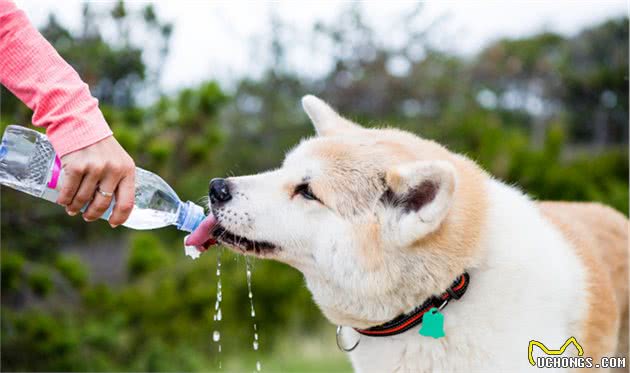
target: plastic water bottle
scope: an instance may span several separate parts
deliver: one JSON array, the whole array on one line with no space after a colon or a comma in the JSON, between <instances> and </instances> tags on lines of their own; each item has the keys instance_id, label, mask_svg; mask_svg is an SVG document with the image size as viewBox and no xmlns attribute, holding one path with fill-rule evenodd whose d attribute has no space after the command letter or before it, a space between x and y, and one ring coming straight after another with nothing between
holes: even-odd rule
<instances>
[{"instance_id":1,"label":"plastic water bottle","mask_svg":"<svg viewBox=\"0 0 630 373\"><path fill-rule=\"evenodd\" d=\"M63 180L63 172L61 168L61 163L47 137L39 132L18 125L10 125L5 130L0 147L0 184L55 203L60 191ZM184 203L164 180L155 174L136 167L136 186L134 207L128 219L123 225L130 228L142 230L159 228L174 224L180 230L191 232L198 226L205 217L203 208L189 201ZM115 200L100 218L109 219ZM87 204L82 210L86 210Z\"/></svg>"}]
</instances>

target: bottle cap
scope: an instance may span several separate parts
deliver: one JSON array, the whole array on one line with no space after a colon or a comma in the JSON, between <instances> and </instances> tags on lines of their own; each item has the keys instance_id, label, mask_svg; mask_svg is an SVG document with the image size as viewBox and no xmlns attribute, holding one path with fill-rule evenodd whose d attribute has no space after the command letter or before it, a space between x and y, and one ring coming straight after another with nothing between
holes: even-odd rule
<instances>
[{"instance_id":1,"label":"bottle cap","mask_svg":"<svg viewBox=\"0 0 630 373\"><path fill-rule=\"evenodd\" d=\"M185 202L187 203L181 205L180 218L177 225L178 229L189 232L193 232L205 218L204 209L190 201Z\"/></svg>"}]
</instances>

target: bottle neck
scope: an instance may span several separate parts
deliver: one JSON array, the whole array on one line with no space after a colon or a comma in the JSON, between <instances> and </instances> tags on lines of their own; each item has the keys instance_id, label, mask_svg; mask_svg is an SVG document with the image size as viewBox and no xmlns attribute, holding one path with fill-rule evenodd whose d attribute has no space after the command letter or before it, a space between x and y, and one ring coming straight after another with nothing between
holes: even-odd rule
<instances>
[{"instance_id":1,"label":"bottle neck","mask_svg":"<svg viewBox=\"0 0 630 373\"><path fill-rule=\"evenodd\" d=\"M189 232L193 232L205 218L204 209L190 201L180 204L178 216L176 223L177 228L183 231Z\"/></svg>"}]
</instances>

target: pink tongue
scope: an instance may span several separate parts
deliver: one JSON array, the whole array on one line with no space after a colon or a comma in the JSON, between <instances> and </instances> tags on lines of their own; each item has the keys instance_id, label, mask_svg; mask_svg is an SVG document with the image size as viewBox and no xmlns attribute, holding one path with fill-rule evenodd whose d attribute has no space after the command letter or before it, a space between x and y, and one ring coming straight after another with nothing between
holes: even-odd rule
<instances>
[{"instance_id":1,"label":"pink tongue","mask_svg":"<svg viewBox=\"0 0 630 373\"><path fill-rule=\"evenodd\" d=\"M212 238L211 233L212 229L217 222L217 219L211 214L206 217L194 231L188 236L186 240L185 245L190 246L195 246L200 247L204 245L208 241Z\"/></svg>"}]
</instances>

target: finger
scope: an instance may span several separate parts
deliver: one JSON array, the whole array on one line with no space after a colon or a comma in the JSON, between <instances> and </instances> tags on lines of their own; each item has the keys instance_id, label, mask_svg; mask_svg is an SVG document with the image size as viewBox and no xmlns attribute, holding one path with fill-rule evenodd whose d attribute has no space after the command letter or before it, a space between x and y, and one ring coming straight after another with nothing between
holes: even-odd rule
<instances>
[{"instance_id":1,"label":"finger","mask_svg":"<svg viewBox=\"0 0 630 373\"><path fill-rule=\"evenodd\" d=\"M83 214L84 221L92 221L100 218L109 207L113 199L113 194L121 178L121 177L114 173L106 173L98 183L91 203ZM111 193L111 195L107 194ZM100 193L105 192L107 193Z\"/></svg>"},{"instance_id":2,"label":"finger","mask_svg":"<svg viewBox=\"0 0 630 373\"><path fill-rule=\"evenodd\" d=\"M85 173L84 170L74 167L68 167L63 169L63 178L60 193L57 199L57 203L61 205L66 206L70 204L78 190L83 178Z\"/></svg>"},{"instance_id":3,"label":"finger","mask_svg":"<svg viewBox=\"0 0 630 373\"><path fill-rule=\"evenodd\" d=\"M135 172L131 172L121 180L116 190L116 202L112 213L109 220L110 226L115 227L124 223L128 218L134 206L135 194Z\"/></svg>"},{"instance_id":4,"label":"finger","mask_svg":"<svg viewBox=\"0 0 630 373\"><path fill-rule=\"evenodd\" d=\"M101 177L101 170L97 169L93 167L83 178L79 187L70 204L66 207L66 211L70 214L75 214L79 212L81 208L87 204L93 197L98 183Z\"/></svg>"}]
</instances>

